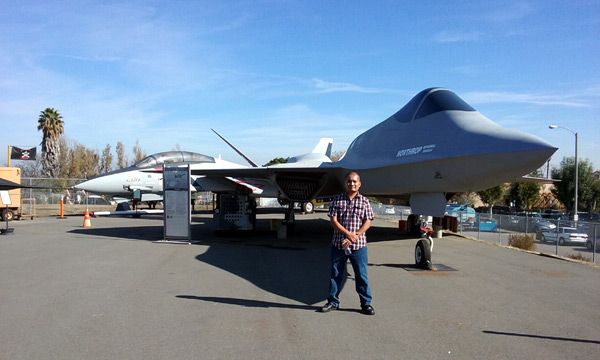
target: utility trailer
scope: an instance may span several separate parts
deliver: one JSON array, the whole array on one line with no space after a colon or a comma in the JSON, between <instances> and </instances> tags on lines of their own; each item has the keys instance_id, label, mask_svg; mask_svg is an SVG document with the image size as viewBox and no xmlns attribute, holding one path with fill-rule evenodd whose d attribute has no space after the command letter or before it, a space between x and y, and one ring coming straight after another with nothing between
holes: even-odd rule
<instances>
[{"instance_id":1,"label":"utility trailer","mask_svg":"<svg viewBox=\"0 0 600 360\"><path fill-rule=\"evenodd\" d=\"M0 197L0 216L3 221L10 221L14 219L20 219L21 215L21 189L14 189L8 191L10 199L10 204L5 204L4 202ZM21 169L17 167L0 167L0 178L19 184L21 183Z\"/></svg>"}]
</instances>

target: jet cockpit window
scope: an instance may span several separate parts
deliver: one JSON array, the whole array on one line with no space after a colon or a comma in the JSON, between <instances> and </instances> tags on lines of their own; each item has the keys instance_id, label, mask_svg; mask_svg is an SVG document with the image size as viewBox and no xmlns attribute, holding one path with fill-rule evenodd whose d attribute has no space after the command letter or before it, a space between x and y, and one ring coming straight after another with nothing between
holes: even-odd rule
<instances>
[{"instance_id":1,"label":"jet cockpit window","mask_svg":"<svg viewBox=\"0 0 600 360\"><path fill-rule=\"evenodd\" d=\"M154 157L153 155L149 155L136 163L137 164L134 164L135 167L142 168L152 167L157 165L157 161Z\"/></svg>"},{"instance_id":2,"label":"jet cockpit window","mask_svg":"<svg viewBox=\"0 0 600 360\"><path fill-rule=\"evenodd\" d=\"M436 90L429 93L419 108L414 119L418 119L440 111L452 110L471 111L477 111L455 94L453 92L446 90Z\"/></svg>"},{"instance_id":3,"label":"jet cockpit window","mask_svg":"<svg viewBox=\"0 0 600 360\"><path fill-rule=\"evenodd\" d=\"M157 166L166 163L173 163L192 162L196 163L205 162L213 163L216 161L212 157L201 154L183 151L168 151L170 152L165 152L153 154L146 157L134 165L139 168L144 168Z\"/></svg>"},{"instance_id":4,"label":"jet cockpit window","mask_svg":"<svg viewBox=\"0 0 600 360\"><path fill-rule=\"evenodd\" d=\"M187 162L204 163L214 163L215 159L212 157L205 155L197 153L182 151L181 153L183 157L183 161Z\"/></svg>"}]
</instances>

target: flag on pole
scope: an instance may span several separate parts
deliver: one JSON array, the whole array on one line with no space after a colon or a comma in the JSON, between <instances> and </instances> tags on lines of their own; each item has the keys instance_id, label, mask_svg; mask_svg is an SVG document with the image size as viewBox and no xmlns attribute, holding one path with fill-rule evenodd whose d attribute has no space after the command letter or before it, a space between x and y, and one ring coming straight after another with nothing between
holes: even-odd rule
<instances>
[{"instance_id":1,"label":"flag on pole","mask_svg":"<svg viewBox=\"0 0 600 360\"><path fill-rule=\"evenodd\" d=\"M11 149L11 153L10 157L11 159L22 160L35 160L36 158L36 147L35 147L28 149L23 149L18 147L12 146Z\"/></svg>"}]
</instances>

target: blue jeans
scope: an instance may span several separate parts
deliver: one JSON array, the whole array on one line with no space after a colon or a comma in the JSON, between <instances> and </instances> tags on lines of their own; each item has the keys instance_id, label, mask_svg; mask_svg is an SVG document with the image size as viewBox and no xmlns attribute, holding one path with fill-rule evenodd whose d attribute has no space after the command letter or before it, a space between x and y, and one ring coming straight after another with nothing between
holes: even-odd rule
<instances>
[{"instance_id":1,"label":"blue jeans","mask_svg":"<svg viewBox=\"0 0 600 360\"><path fill-rule=\"evenodd\" d=\"M343 249L338 249L332 245L331 250L331 271L329 291L328 301L339 306L339 295L342 289L344 279L346 276L346 263L349 258L355 274L355 287L360 299L361 306L370 304L372 299L371 292L368 283L368 276L367 272L368 260L368 251L366 246L358 250L352 251L351 255L346 255Z\"/></svg>"}]
</instances>

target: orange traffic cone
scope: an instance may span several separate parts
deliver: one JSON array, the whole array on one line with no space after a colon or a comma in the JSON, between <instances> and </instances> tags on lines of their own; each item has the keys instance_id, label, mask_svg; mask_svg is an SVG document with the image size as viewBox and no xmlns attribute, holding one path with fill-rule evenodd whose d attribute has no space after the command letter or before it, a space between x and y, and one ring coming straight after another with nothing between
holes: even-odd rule
<instances>
[{"instance_id":1,"label":"orange traffic cone","mask_svg":"<svg viewBox=\"0 0 600 360\"><path fill-rule=\"evenodd\" d=\"M83 226L84 228L91 227L91 219L90 214L87 208L84 214L84 219Z\"/></svg>"}]
</instances>

